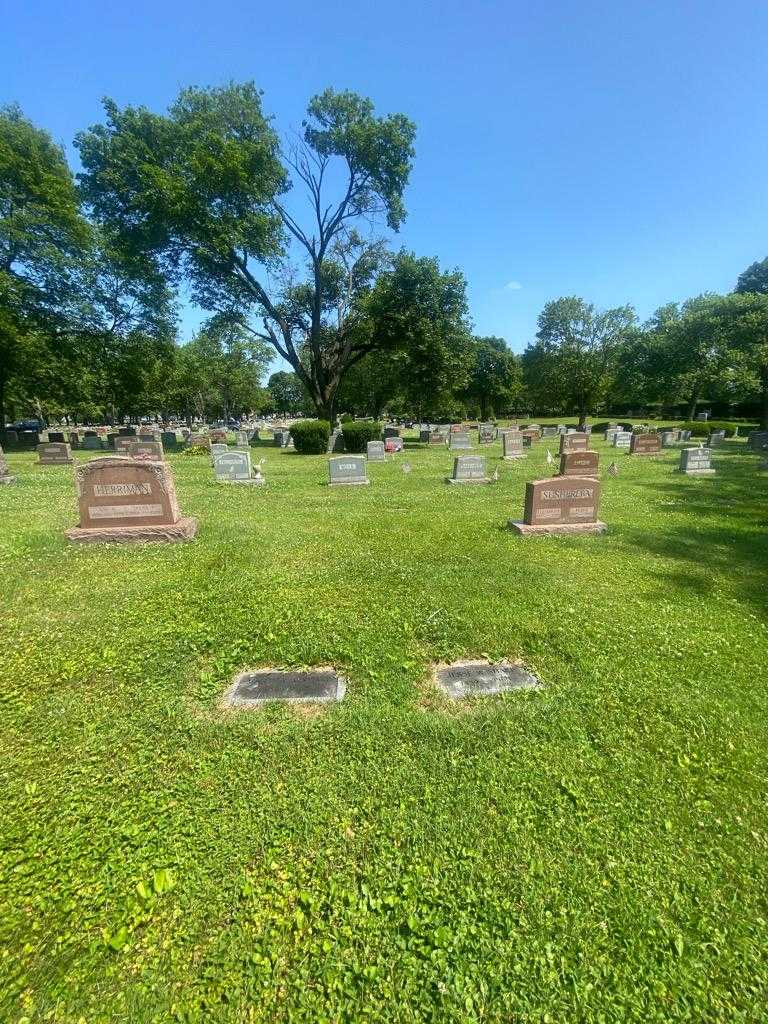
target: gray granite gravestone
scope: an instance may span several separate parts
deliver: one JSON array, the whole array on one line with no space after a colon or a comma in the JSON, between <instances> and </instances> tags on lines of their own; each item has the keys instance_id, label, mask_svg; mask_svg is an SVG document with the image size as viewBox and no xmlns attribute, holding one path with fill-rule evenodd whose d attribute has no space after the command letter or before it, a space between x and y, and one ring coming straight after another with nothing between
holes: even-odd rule
<instances>
[{"instance_id":1,"label":"gray granite gravestone","mask_svg":"<svg viewBox=\"0 0 768 1024\"><path fill-rule=\"evenodd\" d=\"M15 477L11 475L5 455L1 446L0 447L0 485L8 485L14 483Z\"/></svg>"},{"instance_id":2,"label":"gray granite gravestone","mask_svg":"<svg viewBox=\"0 0 768 1024\"><path fill-rule=\"evenodd\" d=\"M265 481L260 472L254 474L251 463L251 456L249 450L228 450L223 453L214 456L214 468L216 481L222 483L251 484L262 485Z\"/></svg>"},{"instance_id":3,"label":"gray granite gravestone","mask_svg":"<svg viewBox=\"0 0 768 1024\"><path fill-rule=\"evenodd\" d=\"M633 436L631 432L623 431L618 431L613 438L613 446L617 448L630 448L632 436Z\"/></svg>"},{"instance_id":4,"label":"gray granite gravestone","mask_svg":"<svg viewBox=\"0 0 768 1024\"><path fill-rule=\"evenodd\" d=\"M686 442L691 439L692 431L690 430L679 430L679 440Z\"/></svg>"},{"instance_id":5,"label":"gray granite gravestone","mask_svg":"<svg viewBox=\"0 0 768 1024\"><path fill-rule=\"evenodd\" d=\"M95 434L89 433L84 436L82 443L82 448L86 450L95 450L100 451L104 449L100 438Z\"/></svg>"},{"instance_id":6,"label":"gray granite gravestone","mask_svg":"<svg viewBox=\"0 0 768 1024\"><path fill-rule=\"evenodd\" d=\"M496 436L496 429L494 425L490 423L481 423L478 427L478 445L487 445L492 444Z\"/></svg>"},{"instance_id":7,"label":"gray granite gravestone","mask_svg":"<svg viewBox=\"0 0 768 1024\"><path fill-rule=\"evenodd\" d=\"M689 448L681 450L680 459L679 471L688 475L713 475L715 472L711 465L711 450L708 448Z\"/></svg>"},{"instance_id":8,"label":"gray granite gravestone","mask_svg":"<svg viewBox=\"0 0 768 1024\"><path fill-rule=\"evenodd\" d=\"M163 431L160 436L163 448L168 451L176 451L179 447L179 442L176 433L173 431Z\"/></svg>"},{"instance_id":9,"label":"gray granite gravestone","mask_svg":"<svg viewBox=\"0 0 768 1024\"><path fill-rule=\"evenodd\" d=\"M665 431L661 433L661 444L662 448L670 448L674 446L675 442L675 437L674 432L670 431Z\"/></svg>"},{"instance_id":10,"label":"gray granite gravestone","mask_svg":"<svg viewBox=\"0 0 768 1024\"><path fill-rule=\"evenodd\" d=\"M385 446L383 441L369 441L367 444L367 458L369 462L385 462Z\"/></svg>"},{"instance_id":11,"label":"gray granite gravestone","mask_svg":"<svg viewBox=\"0 0 768 1024\"><path fill-rule=\"evenodd\" d=\"M345 450L345 445L343 433L340 429L335 429L330 436L327 450L329 454L334 453L343 453Z\"/></svg>"},{"instance_id":12,"label":"gray granite gravestone","mask_svg":"<svg viewBox=\"0 0 768 1024\"><path fill-rule=\"evenodd\" d=\"M246 708L250 706L259 706L270 701L305 702L312 703L342 701L346 691L346 680L331 669L322 668L309 670L285 671L273 669L258 670L241 674L225 695L223 703L230 708Z\"/></svg>"},{"instance_id":13,"label":"gray granite gravestone","mask_svg":"<svg viewBox=\"0 0 768 1024\"><path fill-rule=\"evenodd\" d=\"M506 460L513 460L526 457L526 454L523 450L523 436L518 432L512 431L502 433L503 457Z\"/></svg>"},{"instance_id":14,"label":"gray granite gravestone","mask_svg":"<svg viewBox=\"0 0 768 1024\"><path fill-rule=\"evenodd\" d=\"M360 455L345 455L328 459L329 473L329 486L352 485L368 485L365 456Z\"/></svg>"},{"instance_id":15,"label":"gray granite gravestone","mask_svg":"<svg viewBox=\"0 0 768 1024\"><path fill-rule=\"evenodd\" d=\"M383 433L383 437L385 441L389 438L394 437L399 437L400 433L399 428L395 426L390 425L384 427Z\"/></svg>"},{"instance_id":16,"label":"gray granite gravestone","mask_svg":"<svg viewBox=\"0 0 768 1024\"><path fill-rule=\"evenodd\" d=\"M228 446L220 441L216 443L212 443L210 447L211 455L214 460L219 456L225 454L228 450Z\"/></svg>"},{"instance_id":17,"label":"gray granite gravestone","mask_svg":"<svg viewBox=\"0 0 768 1024\"><path fill-rule=\"evenodd\" d=\"M726 434L724 430L717 431L712 431L709 436L709 446L716 446L722 443L725 439Z\"/></svg>"},{"instance_id":18,"label":"gray granite gravestone","mask_svg":"<svg viewBox=\"0 0 768 1024\"><path fill-rule=\"evenodd\" d=\"M473 456L457 456L454 460L452 476L445 480L451 484L478 484L489 483L490 479L487 474L485 457L471 455Z\"/></svg>"},{"instance_id":19,"label":"gray granite gravestone","mask_svg":"<svg viewBox=\"0 0 768 1024\"><path fill-rule=\"evenodd\" d=\"M450 431L448 446L450 450L469 450L472 448L469 433L464 431Z\"/></svg>"},{"instance_id":20,"label":"gray granite gravestone","mask_svg":"<svg viewBox=\"0 0 768 1024\"><path fill-rule=\"evenodd\" d=\"M39 458L38 465L63 465L72 464L73 460L70 447L68 443L49 442L38 445L37 450Z\"/></svg>"},{"instance_id":21,"label":"gray granite gravestone","mask_svg":"<svg viewBox=\"0 0 768 1024\"><path fill-rule=\"evenodd\" d=\"M493 663L482 661L468 661L438 667L435 672L435 680L439 688L449 696L455 699L477 696L487 696L520 689L539 689L541 685L537 677L519 665L509 664L505 662Z\"/></svg>"}]
</instances>

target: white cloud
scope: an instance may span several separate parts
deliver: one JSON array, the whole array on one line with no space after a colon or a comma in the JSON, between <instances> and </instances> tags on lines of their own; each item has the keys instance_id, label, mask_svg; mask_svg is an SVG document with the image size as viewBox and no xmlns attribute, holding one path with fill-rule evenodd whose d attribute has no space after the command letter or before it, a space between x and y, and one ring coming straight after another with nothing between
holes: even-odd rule
<instances>
[{"instance_id":1,"label":"white cloud","mask_svg":"<svg viewBox=\"0 0 768 1024\"><path fill-rule=\"evenodd\" d=\"M507 283L504 287L504 289L510 291L514 291L521 290L523 286L519 281L513 280Z\"/></svg>"}]
</instances>

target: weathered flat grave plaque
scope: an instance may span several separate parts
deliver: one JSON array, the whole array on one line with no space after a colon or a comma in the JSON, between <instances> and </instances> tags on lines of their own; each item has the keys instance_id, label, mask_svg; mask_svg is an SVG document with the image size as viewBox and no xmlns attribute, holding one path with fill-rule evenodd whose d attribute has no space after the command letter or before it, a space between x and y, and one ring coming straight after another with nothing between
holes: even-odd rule
<instances>
[{"instance_id":1,"label":"weathered flat grave plaque","mask_svg":"<svg viewBox=\"0 0 768 1024\"><path fill-rule=\"evenodd\" d=\"M224 706L235 708L244 708L262 705L271 701L299 702L310 703L337 702L343 700L346 689L346 680L331 669L322 668L302 671L284 671L273 669L266 669L242 673L224 696Z\"/></svg>"},{"instance_id":2,"label":"weathered flat grave plaque","mask_svg":"<svg viewBox=\"0 0 768 1024\"><path fill-rule=\"evenodd\" d=\"M446 479L449 484L481 484L490 482L487 472L485 456L459 456L454 459L453 471L452 476Z\"/></svg>"},{"instance_id":3,"label":"weathered flat grave plaque","mask_svg":"<svg viewBox=\"0 0 768 1024\"><path fill-rule=\"evenodd\" d=\"M523 450L523 438L519 431L507 431L502 434L503 456L504 460L512 460L526 457L526 453Z\"/></svg>"},{"instance_id":4,"label":"weathered flat grave plaque","mask_svg":"<svg viewBox=\"0 0 768 1024\"><path fill-rule=\"evenodd\" d=\"M385 462L385 443L382 441L371 441L367 443L367 458L369 462Z\"/></svg>"},{"instance_id":5,"label":"weathered flat grave plaque","mask_svg":"<svg viewBox=\"0 0 768 1024\"><path fill-rule=\"evenodd\" d=\"M560 477L526 483L525 505L523 521L508 520L508 527L523 536L542 534L602 532L608 527L597 518L602 485L598 479Z\"/></svg>"},{"instance_id":6,"label":"weathered flat grave plaque","mask_svg":"<svg viewBox=\"0 0 768 1024\"><path fill-rule=\"evenodd\" d=\"M37 450L39 458L38 465L62 465L71 464L73 461L70 444L65 443L50 442L37 445Z\"/></svg>"},{"instance_id":7,"label":"weathered flat grave plaque","mask_svg":"<svg viewBox=\"0 0 768 1024\"><path fill-rule=\"evenodd\" d=\"M435 671L435 680L438 687L453 699L488 696L520 689L540 689L541 685L537 677L519 665L504 662L492 663L485 661L467 661L437 667Z\"/></svg>"},{"instance_id":8,"label":"weathered flat grave plaque","mask_svg":"<svg viewBox=\"0 0 768 1024\"><path fill-rule=\"evenodd\" d=\"M596 477L598 473L599 457L598 452L588 451L573 451L564 453L560 457L560 476L577 477Z\"/></svg>"},{"instance_id":9,"label":"weathered flat grave plaque","mask_svg":"<svg viewBox=\"0 0 768 1024\"><path fill-rule=\"evenodd\" d=\"M573 431L562 435L560 439L560 454L562 455L568 452L577 451L586 451L589 446L589 437L586 433Z\"/></svg>"},{"instance_id":10,"label":"weathered flat grave plaque","mask_svg":"<svg viewBox=\"0 0 768 1024\"><path fill-rule=\"evenodd\" d=\"M107 456L78 466L75 471L80 519L79 525L65 532L68 539L78 542L180 541L194 538L197 530L195 518L181 516L176 497L173 476L167 463L143 461L122 456Z\"/></svg>"},{"instance_id":11,"label":"weathered flat grave plaque","mask_svg":"<svg viewBox=\"0 0 768 1024\"><path fill-rule=\"evenodd\" d=\"M139 440L133 440L129 446L127 452L131 457L138 458L144 458L156 461L164 461L164 455L163 445L158 441L142 441L139 437Z\"/></svg>"},{"instance_id":12,"label":"weathered flat grave plaque","mask_svg":"<svg viewBox=\"0 0 768 1024\"><path fill-rule=\"evenodd\" d=\"M261 485L266 481L260 474L254 476L251 463L251 456L249 451L228 451L214 456L213 461L216 481L222 483Z\"/></svg>"},{"instance_id":13,"label":"weathered flat grave plaque","mask_svg":"<svg viewBox=\"0 0 768 1024\"><path fill-rule=\"evenodd\" d=\"M347 455L332 458L328 460L329 470L329 486L350 485L368 485L369 481L367 477L366 462L365 457L361 455Z\"/></svg>"},{"instance_id":14,"label":"weathered flat grave plaque","mask_svg":"<svg viewBox=\"0 0 768 1024\"><path fill-rule=\"evenodd\" d=\"M466 450L472 447L469 433L464 431L455 431L451 430L449 437L449 450Z\"/></svg>"},{"instance_id":15,"label":"weathered flat grave plaque","mask_svg":"<svg viewBox=\"0 0 768 1024\"><path fill-rule=\"evenodd\" d=\"M629 448L634 435L630 432L626 431L617 431L613 437L613 446L617 448Z\"/></svg>"},{"instance_id":16,"label":"weathered flat grave plaque","mask_svg":"<svg viewBox=\"0 0 768 1024\"><path fill-rule=\"evenodd\" d=\"M386 452L391 453L398 453L404 451L404 443L402 438L398 435L392 436L385 439L384 444Z\"/></svg>"},{"instance_id":17,"label":"weathered flat grave plaque","mask_svg":"<svg viewBox=\"0 0 768 1024\"><path fill-rule=\"evenodd\" d=\"M634 434L631 436L630 453L634 455L650 456L657 455L661 449L661 439L659 435L655 433L647 433L645 434Z\"/></svg>"},{"instance_id":18,"label":"weathered flat grave plaque","mask_svg":"<svg viewBox=\"0 0 768 1024\"><path fill-rule=\"evenodd\" d=\"M682 450L680 454L680 462L679 471L688 475L711 475L715 474L715 470L711 467L711 450L707 448L688 448Z\"/></svg>"}]
</instances>

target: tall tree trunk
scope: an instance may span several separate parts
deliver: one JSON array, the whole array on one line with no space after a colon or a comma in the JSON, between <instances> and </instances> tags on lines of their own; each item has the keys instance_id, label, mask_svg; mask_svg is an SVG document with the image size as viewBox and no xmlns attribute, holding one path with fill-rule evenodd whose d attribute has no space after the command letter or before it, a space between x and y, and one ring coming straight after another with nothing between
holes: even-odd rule
<instances>
[{"instance_id":1,"label":"tall tree trunk","mask_svg":"<svg viewBox=\"0 0 768 1024\"><path fill-rule=\"evenodd\" d=\"M6 436L5 429L6 425L5 412L5 380L4 376L0 374L0 437L4 441Z\"/></svg>"},{"instance_id":2,"label":"tall tree trunk","mask_svg":"<svg viewBox=\"0 0 768 1024\"><path fill-rule=\"evenodd\" d=\"M690 423L695 419L696 412L696 408L698 403L698 398L696 395L692 395L689 400L688 416L687 418Z\"/></svg>"}]
</instances>

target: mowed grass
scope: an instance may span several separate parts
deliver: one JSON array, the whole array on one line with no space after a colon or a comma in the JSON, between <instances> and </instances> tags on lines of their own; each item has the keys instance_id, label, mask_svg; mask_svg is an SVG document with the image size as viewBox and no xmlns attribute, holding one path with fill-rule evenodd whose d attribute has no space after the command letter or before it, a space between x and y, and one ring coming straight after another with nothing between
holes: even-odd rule
<instances>
[{"instance_id":1,"label":"mowed grass","mask_svg":"<svg viewBox=\"0 0 768 1024\"><path fill-rule=\"evenodd\" d=\"M447 487L452 455L409 444L404 457L369 466L370 488L328 488L326 458L296 456L264 445L266 488L217 486L208 460L171 455L182 512L199 518L199 536L191 545L74 547L62 535L77 519L71 468L35 466L35 455L9 455L17 484L0 490L2 761L0 1020L75 1022L571 1022L758 1022L768 1014L767 595L766 473L740 440L715 451L716 478L677 475L678 451L636 459L599 441L606 535L523 539L503 529L522 513L524 481L546 476L547 439L516 464L500 461L500 444L484 451L501 479L491 486ZM350 680L344 704L309 711L279 707L236 714L219 709L220 695L243 667L332 665ZM428 682L432 663L472 656L521 660L539 674L545 689L455 705L440 697ZM621 469L616 479L604 473L612 457Z\"/></svg>"}]
</instances>

